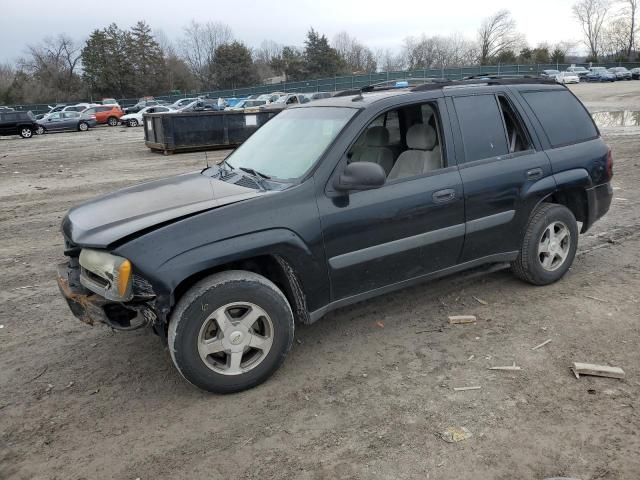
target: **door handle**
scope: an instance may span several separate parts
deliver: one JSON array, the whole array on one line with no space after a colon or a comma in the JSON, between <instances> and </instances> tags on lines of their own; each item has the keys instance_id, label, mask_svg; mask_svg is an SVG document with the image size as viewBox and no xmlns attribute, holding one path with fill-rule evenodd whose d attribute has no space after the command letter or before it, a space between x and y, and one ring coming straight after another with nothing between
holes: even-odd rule
<instances>
[{"instance_id":1,"label":"door handle","mask_svg":"<svg viewBox=\"0 0 640 480\"><path fill-rule=\"evenodd\" d=\"M543 174L543 172L542 168L535 168L526 172L526 176L528 180L536 180L542 178Z\"/></svg>"},{"instance_id":2,"label":"door handle","mask_svg":"<svg viewBox=\"0 0 640 480\"><path fill-rule=\"evenodd\" d=\"M433 201L436 203L446 203L454 200L456 196L454 189L445 189L443 190L437 191L432 194Z\"/></svg>"}]
</instances>

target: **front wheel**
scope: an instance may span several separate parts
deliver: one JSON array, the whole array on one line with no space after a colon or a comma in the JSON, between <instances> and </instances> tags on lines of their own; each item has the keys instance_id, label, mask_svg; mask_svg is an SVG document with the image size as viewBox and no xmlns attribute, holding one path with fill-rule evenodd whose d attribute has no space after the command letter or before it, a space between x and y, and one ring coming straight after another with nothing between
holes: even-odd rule
<instances>
[{"instance_id":1,"label":"front wheel","mask_svg":"<svg viewBox=\"0 0 640 480\"><path fill-rule=\"evenodd\" d=\"M136 127L138 124L137 120L132 118L127 121L127 124L131 127Z\"/></svg>"},{"instance_id":2,"label":"front wheel","mask_svg":"<svg viewBox=\"0 0 640 480\"><path fill-rule=\"evenodd\" d=\"M118 122L118 118L114 117L109 117L107 122L109 126L117 126Z\"/></svg>"},{"instance_id":3,"label":"front wheel","mask_svg":"<svg viewBox=\"0 0 640 480\"><path fill-rule=\"evenodd\" d=\"M38 126L35 133L38 135L41 135L45 133L45 130L43 126Z\"/></svg>"},{"instance_id":4,"label":"front wheel","mask_svg":"<svg viewBox=\"0 0 640 480\"><path fill-rule=\"evenodd\" d=\"M546 285L555 282L564 276L573 262L577 248L578 240L578 227L573 213L563 205L546 203L539 206L532 214L523 239L521 250L518 257L512 264L512 270L517 277L529 283L536 285Z\"/></svg>"},{"instance_id":5,"label":"front wheel","mask_svg":"<svg viewBox=\"0 0 640 480\"><path fill-rule=\"evenodd\" d=\"M78 129L83 132L88 130L89 129L89 125L85 122L80 122L78 126Z\"/></svg>"},{"instance_id":6,"label":"front wheel","mask_svg":"<svg viewBox=\"0 0 640 480\"><path fill-rule=\"evenodd\" d=\"M22 138L31 138L33 135L33 129L30 127L21 127L20 131L19 133Z\"/></svg>"},{"instance_id":7,"label":"front wheel","mask_svg":"<svg viewBox=\"0 0 640 480\"><path fill-rule=\"evenodd\" d=\"M201 389L217 393L232 393L251 388L265 381L281 365L292 345L294 334L294 320L292 311L286 298L276 285L264 277L248 271L228 271L213 275L199 282L181 298L170 318L168 336L169 349L174 364L184 378Z\"/></svg>"}]
</instances>

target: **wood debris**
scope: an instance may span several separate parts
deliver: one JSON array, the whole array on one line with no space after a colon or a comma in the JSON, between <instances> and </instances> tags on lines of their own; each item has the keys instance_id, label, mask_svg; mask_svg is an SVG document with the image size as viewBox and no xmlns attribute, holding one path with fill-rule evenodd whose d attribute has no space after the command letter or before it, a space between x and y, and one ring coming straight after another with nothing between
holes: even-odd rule
<instances>
[{"instance_id":1,"label":"wood debris","mask_svg":"<svg viewBox=\"0 0 640 480\"><path fill-rule=\"evenodd\" d=\"M546 345L551 342L551 339L549 339L536 346L532 347L532 350L536 350Z\"/></svg>"},{"instance_id":2,"label":"wood debris","mask_svg":"<svg viewBox=\"0 0 640 480\"><path fill-rule=\"evenodd\" d=\"M576 377L579 378L579 375L586 375L608 377L621 379L625 377L625 372L621 368L584 363L577 362L573 362L571 369Z\"/></svg>"},{"instance_id":3,"label":"wood debris","mask_svg":"<svg viewBox=\"0 0 640 480\"><path fill-rule=\"evenodd\" d=\"M453 390L456 391L462 391L477 390L481 389L481 386L470 386L466 387L454 387Z\"/></svg>"},{"instance_id":4,"label":"wood debris","mask_svg":"<svg viewBox=\"0 0 640 480\"><path fill-rule=\"evenodd\" d=\"M467 324L474 323L478 320L477 319L475 315L453 315L455 316L450 316L449 315L448 320L450 324Z\"/></svg>"},{"instance_id":5,"label":"wood debris","mask_svg":"<svg viewBox=\"0 0 640 480\"><path fill-rule=\"evenodd\" d=\"M521 370L521 367L517 366L516 365L514 361L513 365L509 366L501 366L489 367L489 370L512 371L517 371Z\"/></svg>"},{"instance_id":6,"label":"wood debris","mask_svg":"<svg viewBox=\"0 0 640 480\"><path fill-rule=\"evenodd\" d=\"M488 302L475 296L472 297L479 303L483 305L488 305Z\"/></svg>"}]
</instances>

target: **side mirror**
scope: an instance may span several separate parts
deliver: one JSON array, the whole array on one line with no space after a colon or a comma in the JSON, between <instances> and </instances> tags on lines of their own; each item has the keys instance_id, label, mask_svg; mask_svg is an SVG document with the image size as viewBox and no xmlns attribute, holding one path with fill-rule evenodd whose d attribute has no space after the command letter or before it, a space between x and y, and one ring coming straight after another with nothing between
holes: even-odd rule
<instances>
[{"instance_id":1,"label":"side mirror","mask_svg":"<svg viewBox=\"0 0 640 480\"><path fill-rule=\"evenodd\" d=\"M378 164L371 162L354 162L347 165L343 172L336 178L333 185L335 190L344 192L351 191L357 191L375 189L384 185L386 181L386 174L383 168Z\"/></svg>"}]
</instances>

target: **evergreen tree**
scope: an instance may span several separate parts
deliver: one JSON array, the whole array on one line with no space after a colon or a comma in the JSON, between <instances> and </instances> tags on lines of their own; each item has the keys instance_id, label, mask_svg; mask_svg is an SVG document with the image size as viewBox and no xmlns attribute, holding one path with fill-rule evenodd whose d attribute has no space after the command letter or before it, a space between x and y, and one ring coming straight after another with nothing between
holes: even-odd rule
<instances>
[{"instance_id":1,"label":"evergreen tree","mask_svg":"<svg viewBox=\"0 0 640 480\"><path fill-rule=\"evenodd\" d=\"M139 21L135 26L131 28L130 34L125 38L128 44L124 46L128 54L128 58L133 68L134 78L134 91L141 95L160 92L166 83L165 78L166 70L164 56L161 47L155 39L149 26L143 21Z\"/></svg>"},{"instance_id":2,"label":"evergreen tree","mask_svg":"<svg viewBox=\"0 0 640 480\"><path fill-rule=\"evenodd\" d=\"M321 35L312 28L307 32L307 38L305 41L305 48L304 55L306 62L306 69L308 73L308 78L318 78L336 75L344 70L344 64L336 49L331 47L325 35Z\"/></svg>"},{"instance_id":3,"label":"evergreen tree","mask_svg":"<svg viewBox=\"0 0 640 480\"><path fill-rule=\"evenodd\" d=\"M211 68L215 84L220 88L235 88L253 85L259 81L256 69L253 63L251 52L242 42L235 41L228 44L222 44L216 48Z\"/></svg>"}]
</instances>

